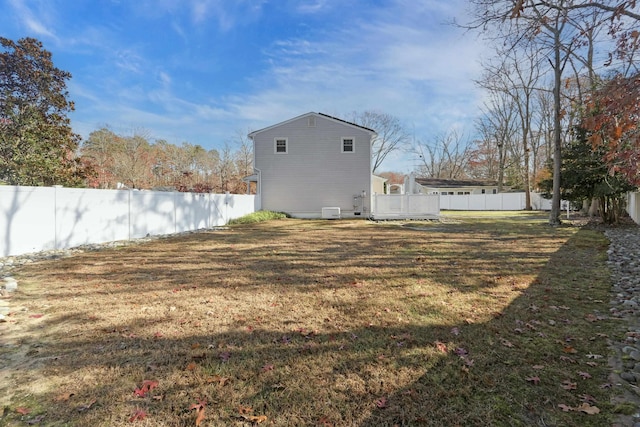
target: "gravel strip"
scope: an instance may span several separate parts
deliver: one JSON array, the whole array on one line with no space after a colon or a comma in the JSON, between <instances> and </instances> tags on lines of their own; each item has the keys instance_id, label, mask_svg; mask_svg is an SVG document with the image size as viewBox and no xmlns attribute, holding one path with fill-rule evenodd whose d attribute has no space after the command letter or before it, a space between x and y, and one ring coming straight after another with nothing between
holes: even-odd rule
<instances>
[{"instance_id":1,"label":"gravel strip","mask_svg":"<svg viewBox=\"0 0 640 427\"><path fill-rule=\"evenodd\" d=\"M610 241L608 252L608 265L611 271L612 283L612 289L610 315L614 318L622 319L623 332L618 341L611 341L611 347L614 355L610 358L610 364L613 369L610 380L612 384L622 387L625 391L624 395L616 399L615 403L630 403L635 404L637 409L634 414L627 416L621 416L616 426L627 426L640 427L640 277L640 227L635 226L605 229L605 235Z\"/></svg>"}]
</instances>

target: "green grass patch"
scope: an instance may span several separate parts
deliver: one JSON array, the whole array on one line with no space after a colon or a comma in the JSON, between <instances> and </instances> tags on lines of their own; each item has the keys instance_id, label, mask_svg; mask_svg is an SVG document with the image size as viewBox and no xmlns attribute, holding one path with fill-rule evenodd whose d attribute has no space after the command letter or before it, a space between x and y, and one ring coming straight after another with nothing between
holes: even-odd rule
<instances>
[{"instance_id":1,"label":"green grass patch","mask_svg":"<svg viewBox=\"0 0 640 427\"><path fill-rule=\"evenodd\" d=\"M261 210L229 221L228 225L251 224L273 220L283 219L288 217L288 215L280 212L266 211Z\"/></svg>"}]
</instances>

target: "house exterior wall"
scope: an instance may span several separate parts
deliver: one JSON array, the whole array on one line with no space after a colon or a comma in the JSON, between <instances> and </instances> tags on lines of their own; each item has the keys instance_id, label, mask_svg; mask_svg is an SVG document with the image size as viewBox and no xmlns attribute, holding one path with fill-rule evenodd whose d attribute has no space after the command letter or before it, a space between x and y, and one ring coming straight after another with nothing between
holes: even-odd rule
<instances>
[{"instance_id":1,"label":"house exterior wall","mask_svg":"<svg viewBox=\"0 0 640 427\"><path fill-rule=\"evenodd\" d=\"M361 204L362 216L368 216L371 209L370 196L372 191L371 172L371 131L317 114L311 113L253 133L254 147L254 166L259 172L261 209L285 212L295 217L308 218L319 218L323 207L340 207L342 217L354 216L355 205ZM342 138L354 138L354 152L342 152ZM287 153L276 153L275 139L287 139ZM310 115L314 118L315 126L310 126L309 119Z\"/></svg>"}]
</instances>

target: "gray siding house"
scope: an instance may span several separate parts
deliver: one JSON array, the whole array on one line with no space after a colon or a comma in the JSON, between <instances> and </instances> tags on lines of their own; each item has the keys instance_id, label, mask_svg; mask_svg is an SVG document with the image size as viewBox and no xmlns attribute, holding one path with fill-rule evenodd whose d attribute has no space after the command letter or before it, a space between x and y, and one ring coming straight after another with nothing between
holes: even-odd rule
<instances>
[{"instance_id":1,"label":"gray siding house","mask_svg":"<svg viewBox=\"0 0 640 427\"><path fill-rule=\"evenodd\" d=\"M371 166L371 140L377 134L373 130L321 113L311 112L251 133L247 136L253 141L255 174L249 180L257 182L257 192L261 209L283 212L299 218L322 218L324 212L335 216L338 207L341 217L368 217L371 210L372 179Z\"/></svg>"}]
</instances>

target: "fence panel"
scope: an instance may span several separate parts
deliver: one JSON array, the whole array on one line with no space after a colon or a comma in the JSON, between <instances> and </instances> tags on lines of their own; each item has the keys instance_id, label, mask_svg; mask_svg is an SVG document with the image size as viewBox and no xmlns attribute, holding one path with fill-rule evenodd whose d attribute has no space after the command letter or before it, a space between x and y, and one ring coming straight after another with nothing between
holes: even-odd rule
<instances>
[{"instance_id":1,"label":"fence panel","mask_svg":"<svg viewBox=\"0 0 640 427\"><path fill-rule=\"evenodd\" d=\"M439 195L407 194L389 195L373 194L373 210L372 215L374 219L416 219L435 218L440 213Z\"/></svg>"},{"instance_id":2,"label":"fence panel","mask_svg":"<svg viewBox=\"0 0 640 427\"><path fill-rule=\"evenodd\" d=\"M33 252L44 250L55 249L56 236L55 209L55 189L50 187L26 187L0 186L0 256Z\"/></svg>"},{"instance_id":3,"label":"fence panel","mask_svg":"<svg viewBox=\"0 0 640 427\"><path fill-rule=\"evenodd\" d=\"M55 188L55 218L56 236L55 249L67 248L85 244L129 239L129 201L131 192L118 190L83 189L65 188Z\"/></svg>"},{"instance_id":4,"label":"fence panel","mask_svg":"<svg viewBox=\"0 0 640 427\"><path fill-rule=\"evenodd\" d=\"M211 204L211 194L185 193L173 193L175 205L175 226L176 232L181 232L185 231L201 229L210 227L209 213Z\"/></svg>"},{"instance_id":5,"label":"fence panel","mask_svg":"<svg viewBox=\"0 0 640 427\"><path fill-rule=\"evenodd\" d=\"M634 192L636 193L627 193L627 211L632 219L638 224L640 224L640 193Z\"/></svg>"},{"instance_id":6,"label":"fence panel","mask_svg":"<svg viewBox=\"0 0 640 427\"><path fill-rule=\"evenodd\" d=\"M52 249L61 249L86 244L131 239L151 235L168 234L223 225L230 220L255 211L255 207L259 204L254 195L225 195L119 190L77 189L70 188L0 186L0 257L15 255Z\"/></svg>"},{"instance_id":7,"label":"fence panel","mask_svg":"<svg viewBox=\"0 0 640 427\"><path fill-rule=\"evenodd\" d=\"M176 229L175 224L175 212L176 206L174 192L159 192L131 191L130 216L130 238L137 238L144 237L148 235L159 235L163 234L174 233Z\"/></svg>"}]
</instances>

